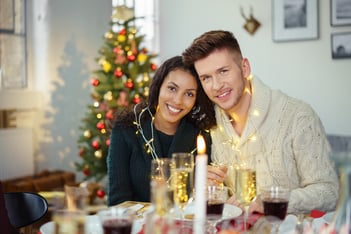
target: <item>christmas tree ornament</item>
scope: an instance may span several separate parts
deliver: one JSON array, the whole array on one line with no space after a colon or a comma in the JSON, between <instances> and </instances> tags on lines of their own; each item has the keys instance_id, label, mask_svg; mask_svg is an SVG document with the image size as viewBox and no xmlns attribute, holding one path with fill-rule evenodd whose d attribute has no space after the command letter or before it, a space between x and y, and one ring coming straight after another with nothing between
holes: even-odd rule
<instances>
[{"instance_id":1,"label":"christmas tree ornament","mask_svg":"<svg viewBox=\"0 0 351 234\"><path fill-rule=\"evenodd\" d=\"M148 73L144 73L143 76L143 82L148 83L150 80L149 74Z\"/></svg>"},{"instance_id":2,"label":"christmas tree ornament","mask_svg":"<svg viewBox=\"0 0 351 234\"><path fill-rule=\"evenodd\" d=\"M109 91L105 93L104 96L104 100L108 101L112 101L113 99L112 91Z\"/></svg>"},{"instance_id":3,"label":"christmas tree ornament","mask_svg":"<svg viewBox=\"0 0 351 234\"><path fill-rule=\"evenodd\" d=\"M123 29L120 30L118 34L121 35L126 35L127 31L124 27Z\"/></svg>"},{"instance_id":4,"label":"christmas tree ornament","mask_svg":"<svg viewBox=\"0 0 351 234\"><path fill-rule=\"evenodd\" d=\"M110 145L110 139L107 139L105 143L108 148Z\"/></svg>"},{"instance_id":5,"label":"christmas tree ornament","mask_svg":"<svg viewBox=\"0 0 351 234\"><path fill-rule=\"evenodd\" d=\"M91 143L91 144L94 149L97 150L100 148L100 144L99 141L95 140Z\"/></svg>"},{"instance_id":6,"label":"christmas tree ornament","mask_svg":"<svg viewBox=\"0 0 351 234\"><path fill-rule=\"evenodd\" d=\"M134 54L129 54L131 55L127 55L127 59L131 62L135 61L136 57Z\"/></svg>"},{"instance_id":7,"label":"christmas tree ornament","mask_svg":"<svg viewBox=\"0 0 351 234\"><path fill-rule=\"evenodd\" d=\"M91 82L92 85L96 87L97 86L101 83L100 82L98 79L92 79Z\"/></svg>"},{"instance_id":8,"label":"christmas tree ornament","mask_svg":"<svg viewBox=\"0 0 351 234\"><path fill-rule=\"evenodd\" d=\"M105 123L102 121L101 121L96 124L96 128L100 130L103 129L105 129Z\"/></svg>"},{"instance_id":9,"label":"christmas tree ornament","mask_svg":"<svg viewBox=\"0 0 351 234\"><path fill-rule=\"evenodd\" d=\"M140 103L141 101L141 99L139 95L137 94L136 94L133 99L133 103L136 104Z\"/></svg>"},{"instance_id":10,"label":"christmas tree ornament","mask_svg":"<svg viewBox=\"0 0 351 234\"><path fill-rule=\"evenodd\" d=\"M128 8L127 6L123 5L119 6L118 6L113 9L111 18L113 22L121 22L129 20L134 17L134 12L133 8Z\"/></svg>"},{"instance_id":11,"label":"christmas tree ornament","mask_svg":"<svg viewBox=\"0 0 351 234\"><path fill-rule=\"evenodd\" d=\"M97 189L96 195L100 198L104 198L105 194L104 190L100 189L98 191Z\"/></svg>"},{"instance_id":12,"label":"christmas tree ornament","mask_svg":"<svg viewBox=\"0 0 351 234\"><path fill-rule=\"evenodd\" d=\"M147 55L143 53L142 53L138 54L138 55L137 59L139 63L144 64L147 59Z\"/></svg>"},{"instance_id":13,"label":"christmas tree ornament","mask_svg":"<svg viewBox=\"0 0 351 234\"><path fill-rule=\"evenodd\" d=\"M94 152L94 156L99 159L103 157L102 156L103 154L101 149L98 150Z\"/></svg>"},{"instance_id":14,"label":"christmas tree ornament","mask_svg":"<svg viewBox=\"0 0 351 234\"><path fill-rule=\"evenodd\" d=\"M143 94L146 98L147 97L149 96L149 87L144 87Z\"/></svg>"},{"instance_id":15,"label":"christmas tree ornament","mask_svg":"<svg viewBox=\"0 0 351 234\"><path fill-rule=\"evenodd\" d=\"M128 79L126 83L125 82L125 87L129 89L133 89L134 85L133 81L131 80L133 79Z\"/></svg>"},{"instance_id":16,"label":"christmas tree ornament","mask_svg":"<svg viewBox=\"0 0 351 234\"><path fill-rule=\"evenodd\" d=\"M125 42L127 38L126 39L126 35L119 35L117 36L117 40L120 44L121 43Z\"/></svg>"},{"instance_id":17,"label":"christmas tree ornament","mask_svg":"<svg viewBox=\"0 0 351 234\"><path fill-rule=\"evenodd\" d=\"M109 32L105 33L105 38L109 40L111 40L113 37L113 33L112 32Z\"/></svg>"},{"instance_id":18,"label":"christmas tree ornament","mask_svg":"<svg viewBox=\"0 0 351 234\"><path fill-rule=\"evenodd\" d=\"M83 171L83 172L85 176L89 176L90 174L90 170L88 165L85 165Z\"/></svg>"},{"instance_id":19,"label":"christmas tree ornament","mask_svg":"<svg viewBox=\"0 0 351 234\"><path fill-rule=\"evenodd\" d=\"M153 63L152 62L150 66L151 70L155 71L157 69L157 65Z\"/></svg>"},{"instance_id":20,"label":"christmas tree ornament","mask_svg":"<svg viewBox=\"0 0 351 234\"><path fill-rule=\"evenodd\" d=\"M102 117L102 113L97 113L96 116L97 119L101 119Z\"/></svg>"},{"instance_id":21,"label":"christmas tree ornament","mask_svg":"<svg viewBox=\"0 0 351 234\"><path fill-rule=\"evenodd\" d=\"M90 131L89 130L85 130L83 134L85 138L89 139L89 137L90 139L92 135Z\"/></svg>"},{"instance_id":22,"label":"christmas tree ornament","mask_svg":"<svg viewBox=\"0 0 351 234\"><path fill-rule=\"evenodd\" d=\"M80 148L79 151L79 156L82 157L83 156L85 152L84 148Z\"/></svg>"},{"instance_id":23,"label":"christmas tree ornament","mask_svg":"<svg viewBox=\"0 0 351 234\"><path fill-rule=\"evenodd\" d=\"M96 101L93 103L93 105L96 109L97 108L100 106L100 102Z\"/></svg>"},{"instance_id":24,"label":"christmas tree ornament","mask_svg":"<svg viewBox=\"0 0 351 234\"><path fill-rule=\"evenodd\" d=\"M114 73L114 76L118 78L121 78L123 76L123 72L120 67L116 69ZM116 62L119 63L121 62Z\"/></svg>"},{"instance_id":25,"label":"christmas tree ornament","mask_svg":"<svg viewBox=\"0 0 351 234\"><path fill-rule=\"evenodd\" d=\"M105 117L106 117L106 119L112 120L114 117L113 111L112 110L108 110Z\"/></svg>"},{"instance_id":26,"label":"christmas tree ornament","mask_svg":"<svg viewBox=\"0 0 351 234\"><path fill-rule=\"evenodd\" d=\"M117 104L120 106L125 107L129 105L129 103L127 97L127 93L125 91L121 91L117 100Z\"/></svg>"},{"instance_id":27,"label":"christmas tree ornament","mask_svg":"<svg viewBox=\"0 0 351 234\"><path fill-rule=\"evenodd\" d=\"M115 47L113 50L114 53L119 54L123 53L123 50L119 47Z\"/></svg>"},{"instance_id":28,"label":"christmas tree ornament","mask_svg":"<svg viewBox=\"0 0 351 234\"><path fill-rule=\"evenodd\" d=\"M112 66L110 65L112 64L107 61L103 61L101 65L102 65L102 68L105 73L108 73L110 71Z\"/></svg>"}]
</instances>

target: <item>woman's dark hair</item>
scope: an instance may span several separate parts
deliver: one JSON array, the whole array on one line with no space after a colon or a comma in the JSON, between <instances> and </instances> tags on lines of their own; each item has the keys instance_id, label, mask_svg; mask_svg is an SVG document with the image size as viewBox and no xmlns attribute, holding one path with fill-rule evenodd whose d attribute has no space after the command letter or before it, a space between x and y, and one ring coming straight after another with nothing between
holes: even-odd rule
<instances>
[{"instance_id":1,"label":"woman's dark hair","mask_svg":"<svg viewBox=\"0 0 351 234\"><path fill-rule=\"evenodd\" d=\"M214 51L216 50L227 49L235 54L241 58L242 56L241 50L238 42L232 32L221 30L212 30L214 31L209 31L196 38L188 48L182 54L185 66L192 66L197 60L202 59L206 57Z\"/></svg>"},{"instance_id":2,"label":"woman's dark hair","mask_svg":"<svg viewBox=\"0 0 351 234\"><path fill-rule=\"evenodd\" d=\"M215 120L214 107L212 103L206 95L201 85L196 72L193 66L186 66L184 65L182 56L175 56L162 63L162 64L156 71L150 84L148 101L142 103L137 106L136 113L139 114L142 109L148 106L150 110L153 115L155 114L158 103L160 88L168 74L172 71L179 69L189 73L194 76L197 83L197 95L195 104L193 110L184 117L190 122L196 125L201 129L209 129L214 126L216 122ZM134 111L129 108L117 112L115 115L115 125L122 126L129 126L133 125L135 117ZM142 117L147 117L146 112Z\"/></svg>"}]
</instances>

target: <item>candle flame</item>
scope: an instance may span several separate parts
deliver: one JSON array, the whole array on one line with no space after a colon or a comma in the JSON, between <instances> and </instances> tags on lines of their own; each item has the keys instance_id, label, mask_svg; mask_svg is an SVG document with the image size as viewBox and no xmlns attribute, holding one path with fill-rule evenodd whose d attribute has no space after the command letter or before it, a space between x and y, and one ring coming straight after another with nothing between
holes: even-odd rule
<instances>
[{"instance_id":1,"label":"candle flame","mask_svg":"<svg viewBox=\"0 0 351 234\"><path fill-rule=\"evenodd\" d=\"M205 154L206 152L206 146L204 138L200 133L197 138L197 150L198 154Z\"/></svg>"}]
</instances>

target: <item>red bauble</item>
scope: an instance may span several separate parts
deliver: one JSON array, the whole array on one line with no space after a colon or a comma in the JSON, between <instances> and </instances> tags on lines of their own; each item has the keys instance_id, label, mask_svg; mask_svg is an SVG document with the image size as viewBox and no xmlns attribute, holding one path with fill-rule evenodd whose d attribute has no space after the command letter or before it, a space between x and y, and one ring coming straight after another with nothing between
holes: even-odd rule
<instances>
[{"instance_id":1,"label":"red bauble","mask_svg":"<svg viewBox=\"0 0 351 234\"><path fill-rule=\"evenodd\" d=\"M117 47L113 49L113 52L116 53L116 54L121 52L122 51L121 48Z\"/></svg>"},{"instance_id":2,"label":"red bauble","mask_svg":"<svg viewBox=\"0 0 351 234\"><path fill-rule=\"evenodd\" d=\"M123 76L123 71L121 70L115 70L114 75L115 77L120 78Z\"/></svg>"},{"instance_id":3,"label":"red bauble","mask_svg":"<svg viewBox=\"0 0 351 234\"><path fill-rule=\"evenodd\" d=\"M122 35L126 35L126 29L123 29L119 31L119 34Z\"/></svg>"},{"instance_id":4,"label":"red bauble","mask_svg":"<svg viewBox=\"0 0 351 234\"><path fill-rule=\"evenodd\" d=\"M157 69L157 65L153 63L150 65L150 66L153 71L155 71Z\"/></svg>"},{"instance_id":5,"label":"red bauble","mask_svg":"<svg viewBox=\"0 0 351 234\"><path fill-rule=\"evenodd\" d=\"M92 78L91 83L93 86L98 86L100 83L101 82L97 79L93 79Z\"/></svg>"},{"instance_id":6,"label":"red bauble","mask_svg":"<svg viewBox=\"0 0 351 234\"><path fill-rule=\"evenodd\" d=\"M83 170L83 172L85 176L89 176L90 174L90 170L88 166L85 166Z\"/></svg>"},{"instance_id":7,"label":"red bauble","mask_svg":"<svg viewBox=\"0 0 351 234\"><path fill-rule=\"evenodd\" d=\"M91 145L92 145L92 147L96 150L100 148L100 144L99 141L95 140L96 141L93 141Z\"/></svg>"},{"instance_id":8,"label":"red bauble","mask_svg":"<svg viewBox=\"0 0 351 234\"><path fill-rule=\"evenodd\" d=\"M99 198L104 198L105 194L105 192L101 189L99 189L96 193Z\"/></svg>"},{"instance_id":9,"label":"red bauble","mask_svg":"<svg viewBox=\"0 0 351 234\"><path fill-rule=\"evenodd\" d=\"M107 139L106 142L106 146L108 146L109 148L110 144L110 139Z\"/></svg>"},{"instance_id":10,"label":"red bauble","mask_svg":"<svg viewBox=\"0 0 351 234\"><path fill-rule=\"evenodd\" d=\"M85 152L83 148L80 148L79 151L79 156L82 157L84 153Z\"/></svg>"},{"instance_id":11,"label":"red bauble","mask_svg":"<svg viewBox=\"0 0 351 234\"><path fill-rule=\"evenodd\" d=\"M133 103L136 104L140 103L141 102L141 98L139 97L134 97L133 99Z\"/></svg>"},{"instance_id":12,"label":"red bauble","mask_svg":"<svg viewBox=\"0 0 351 234\"><path fill-rule=\"evenodd\" d=\"M106 114L106 119L112 120L114 118L114 114L112 110L109 110Z\"/></svg>"},{"instance_id":13,"label":"red bauble","mask_svg":"<svg viewBox=\"0 0 351 234\"><path fill-rule=\"evenodd\" d=\"M101 121L97 123L96 126L99 130L106 128L105 127L105 123L102 121Z\"/></svg>"},{"instance_id":14,"label":"red bauble","mask_svg":"<svg viewBox=\"0 0 351 234\"><path fill-rule=\"evenodd\" d=\"M133 81L129 80L125 83L125 87L131 89L135 86L134 85Z\"/></svg>"},{"instance_id":15,"label":"red bauble","mask_svg":"<svg viewBox=\"0 0 351 234\"><path fill-rule=\"evenodd\" d=\"M134 54L130 54L132 55L128 55L127 58L128 60L132 62L135 61L136 57Z\"/></svg>"}]
</instances>

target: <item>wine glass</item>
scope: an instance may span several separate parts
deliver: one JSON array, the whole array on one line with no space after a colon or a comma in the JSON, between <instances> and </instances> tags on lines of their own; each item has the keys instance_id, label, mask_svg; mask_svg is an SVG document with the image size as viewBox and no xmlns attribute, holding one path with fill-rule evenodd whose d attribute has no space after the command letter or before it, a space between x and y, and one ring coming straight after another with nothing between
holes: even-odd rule
<instances>
[{"instance_id":1,"label":"wine glass","mask_svg":"<svg viewBox=\"0 0 351 234\"><path fill-rule=\"evenodd\" d=\"M184 219L184 209L189 202L192 201L194 186L194 156L190 153L172 153L172 157L174 161L174 168L172 172L172 176L174 189L174 202L180 210L181 214L181 218Z\"/></svg>"},{"instance_id":2,"label":"wine glass","mask_svg":"<svg viewBox=\"0 0 351 234\"><path fill-rule=\"evenodd\" d=\"M174 202L174 188L172 180L172 171L174 168L174 160L171 158L161 158L152 160L151 165L151 202L155 207L156 211L159 215L163 215L167 213L173 213Z\"/></svg>"},{"instance_id":3,"label":"wine glass","mask_svg":"<svg viewBox=\"0 0 351 234\"><path fill-rule=\"evenodd\" d=\"M290 191L288 189L278 186L273 186L268 189L264 190L263 191L260 196L263 203L264 214L266 219L271 223L273 227L274 233L278 233L279 231L279 227L281 223L285 218L287 213L288 204L290 195Z\"/></svg>"},{"instance_id":4,"label":"wine glass","mask_svg":"<svg viewBox=\"0 0 351 234\"><path fill-rule=\"evenodd\" d=\"M213 234L216 233L216 225L222 218L224 206L225 203L228 198L228 188L224 186L220 185L211 185L207 187L206 196L207 194L206 209L206 216L207 220L209 223L209 233Z\"/></svg>"},{"instance_id":5,"label":"wine glass","mask_svg":"<svg viewBox=\"0 0 351 234\"><path fill-rule=\"evenodd\" d=\"M252 169L248 168L241 167L237 167L236 169L235 167L235 185L234 194L237 200L244 208L244 219L245 231L247 226L248 212L249 206L252 201L256 198L256 171Z\"/></svg>"}]
</instances>

